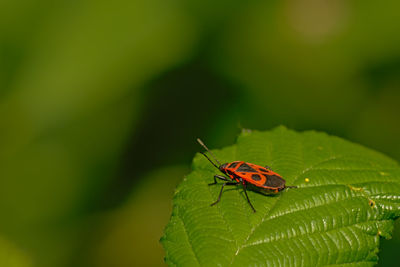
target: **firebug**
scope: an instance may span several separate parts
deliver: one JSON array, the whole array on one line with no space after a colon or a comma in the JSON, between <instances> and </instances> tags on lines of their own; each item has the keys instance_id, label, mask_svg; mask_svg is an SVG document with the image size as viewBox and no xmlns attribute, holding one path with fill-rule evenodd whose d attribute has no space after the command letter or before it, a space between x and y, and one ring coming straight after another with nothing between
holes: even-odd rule
<instances>
[{"instance_id":1,"label":"firebug","mask_svg":"<svg viewBox=\"0 0 400 267\"><path fill-rule=\"evenodd\" d=\"M215 161L215 163L207 156L205 152L201 152L208 160L214 166L226 176L218 175L214 175L214 182L208 185L213 185L217 184L217 178L224 181L221 188L218 198L211 206L215 205L220 201L224 187L227 185L237 185L241 184L243 188L247 201L254 212L256 212L255 208L253 207L247 194L247 188L269 194L276 194L285 189L286 188L297 188L297 186L285 186L286 181L277 173L272 171L268 166L264 167L254 164L242 161L235 161L228 163L221 164L214 155L200 139L197 139L198 143L205 148Z\"/></svg>"}]
</instances>

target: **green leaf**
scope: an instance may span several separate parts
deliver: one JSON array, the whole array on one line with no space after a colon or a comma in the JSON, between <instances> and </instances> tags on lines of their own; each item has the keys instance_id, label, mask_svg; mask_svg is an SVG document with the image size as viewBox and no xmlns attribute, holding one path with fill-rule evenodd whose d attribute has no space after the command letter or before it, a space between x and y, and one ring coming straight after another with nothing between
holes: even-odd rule
<instances>
[{"instance_id":1,"label":"green leaf","mask_svg":"<svg viewBox=\"0 0 400 267\"><path fill-rule=\"evenodd\" d=\"M178 187L175 194L173 212L161 241L166 251L166 262L173 266L316 266L347 264L353 266L372 266L377 263L380 236L390 238L394 221L400 214L400 168L396 162L377 152L339 138L322 133L311 131L300 133L281 127L265 132L245 132L239 137L236 145L213 151L222 163L237 160L241 160L263 166L267 165L284 177L288 185L297 185L298 189L287 189L276 196L267 196L253 191L247 192L257 212L253 213L240 186L225 188L220 202L214 206L209 205L218 198L220 186L207 186L218 172L202 155L197 154L193 163L193 170Z\"/></svg>"}]
</instances>

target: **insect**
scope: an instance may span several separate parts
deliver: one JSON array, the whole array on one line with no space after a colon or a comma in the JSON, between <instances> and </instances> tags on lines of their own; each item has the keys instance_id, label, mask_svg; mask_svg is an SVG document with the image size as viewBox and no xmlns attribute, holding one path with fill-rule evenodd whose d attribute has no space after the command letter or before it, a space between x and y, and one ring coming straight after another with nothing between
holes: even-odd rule
<instances>
[{"instance_id":1,"label":"insect","mask_svg":"<svg viewBox=\"0 0 400 267\"><path fill-rule=\"evenodd\" d=\"M218 198L211 206L215 205L220 201L224 187L228 185L237 185L241 184L243 188L247 201L254 212L256 212L255 208L253 207L247 194L247 188L269 194L276 194L286 188L297 188L297 186L285 186L286 181L277 173L273 172L268 166L264 167L242 161L235 161L228 163L221 164L214 155L199 138L197 140L199 144L205 148L208 153L212 156L216 163L215 163L209 158L205 152L199 152L202 154L221 172L226 176L218 175L214 175L214 182L207 185L213 185L217 184L217 179L224 180Z\"/></svg>"}]
</instances>

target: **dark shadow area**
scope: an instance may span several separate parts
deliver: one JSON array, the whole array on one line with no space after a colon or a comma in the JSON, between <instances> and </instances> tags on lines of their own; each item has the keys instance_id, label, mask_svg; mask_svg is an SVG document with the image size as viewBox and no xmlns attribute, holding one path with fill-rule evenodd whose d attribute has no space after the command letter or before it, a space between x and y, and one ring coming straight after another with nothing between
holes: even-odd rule
<instances>
[{"instance_id":1,"label":"dark shadow area","mask_svg":"<svg viewBox=\"0 0 400 267\"><path fill-rule=\"evenodd\" d=\"M369 68L366 68L364 72L364 77L366 77L368 82L370 91L377 95L382 92L382 88L389 83L395 81L400 86L400 58L396 57L397 58L391 58L384 61L378 62L369 66Z\"/></svg>"},{"instance_id":2,"label":"dark shadow area","mask_svg":"<svg viewBox=\"0 0 400 267\"><path fill-rule=\"evenodd\" d=\"M393 232L393 238L391 239L386 239L382 237L380 239L381 242L379 250L380 250L379 254L379 258L378 265L376 266L394 267L399 266L398 261L394 261L392 260L398 257L400 246L400 242L399 238L400 234L400 221L398 218L395 222L395 226Z\"/></svg>"},{"instance_id":3,"label":"dark shadow area","mask_svg":"<svg viewBox=\"0 0 400 267\"><path fill-rule=\"evenodd\" d=\"M233 85L227 81L216 75L200 62L194 62L164 74L146 86L146 96L147 102L146 107L133 135L127 146L126 151L121 161L121 168L118 176L109 187L109 190L104 198L106 202L101 205L105 208L109 208L119 203L134 188L134 184L140 180L145 173L162 165L184 164L189 165L195 153L200 149L196 141L197 137L204 135L218 122L217 118L226 107L238 99L238 94Z\"/></svg>"}]
</instances>

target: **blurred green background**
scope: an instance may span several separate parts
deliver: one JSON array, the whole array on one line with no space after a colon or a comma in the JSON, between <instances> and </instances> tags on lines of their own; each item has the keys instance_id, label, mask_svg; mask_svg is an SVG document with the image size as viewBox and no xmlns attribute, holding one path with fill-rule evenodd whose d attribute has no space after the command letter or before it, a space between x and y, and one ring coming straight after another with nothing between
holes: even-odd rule
<instances>
[{"instance_id":1,"label":"blurred green background","mask_svg":"<svg viewBox=\"0 0 400 267\"><path fill-rule=\"evenodd\" d=\"M286 0L280 1L138 0L95 1L1 0L0 5L0 266L164 266L164 253L158 241L170 215L174 187L190 170L190 163L195 153L201 149L194 141L201 136L211 149L232 144L242 128L265 130L281 124L297 130L314 129L340 136L378 150L400 161L400 42L399 1L348 1ZM398 222L393 240L383 240L379 266L397 266L397 255L400 248L400 226Z\"/></svg>"}]
</instances>

